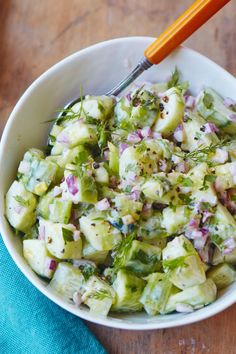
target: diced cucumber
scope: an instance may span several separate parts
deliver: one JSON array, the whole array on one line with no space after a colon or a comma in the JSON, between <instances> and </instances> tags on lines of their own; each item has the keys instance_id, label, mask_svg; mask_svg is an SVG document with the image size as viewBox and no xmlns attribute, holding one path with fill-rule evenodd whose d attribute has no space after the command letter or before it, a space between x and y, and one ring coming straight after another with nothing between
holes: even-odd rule
<instances>
[{"instance_id":1,"label":"diced cucumber","mask_svg":"<svg viewBox=\"0 0 236 354\"><path fill-rule=\"evenodd\" d=\"M28 239L23 241L23 253L24 257L32 269L39 275L50 279L52 277L57 265L56 259L49 253L46 247L45 242L44 240L34 239Z\"/></svg>"},{"instance_id":2,"label":"diced cucumber","mask_svg":"<svg viewBox=\"0 0 236 354\"><path fill-rule=\"evenodd\" d=\"M112 285L116 293L116 299L114 304L111 309L112 311L121 312L131 312L138 311L142 310L143 306L140 300L142 293L146 283L146 281L138 277L132 273L123 269L118 271L117 276L115 281Z\"/></svg>"},{"instance_id":3,"label":"diced cucumber","mask_svg":"<svg viewBox=\"0 0 236 354\"><path fill-rule=\"evenodd\" d=\"M236 133L236 122L230 117L236 113L229 108L224 105L224 101L222 97L212 89L208 87L201 91L197 98L197 108L199 112L206 120L214 123L220 128L227 133L232 135Z\"/></svg>"},{"instance_id":4,"label":"diced cucumber","mask_svg":"<svg viewBox=\"0 0 236 354\"><path fill-rule=\"evenodd\" d=\"M192 244L185 236L181 235L174 238L172 241L168 242L166 248L164 248L162 252L162 256L163 260L172 260L180 257L184 257L198 253L196 251Z\"/></svg>"},{"instance_id":5,"label":"diced cucumber","mask_svg":"<svg viewBox=\"0 0 236 354\"><path fill-rule=\"evenodd\" d=\"M183 96L180 90L176 87L172 87L163 94L163 97L160 98L160 107L162 107L160 110L157 121L154 127L154 130L163 134L164 137L171 135L180 123L183 117L184 113L184 103Z\"/></svg>"},{"instance_id":6,"label":"diced cucumber","mask_svg":"<svg viewBox=\"0 0 236 354\"><path fill-rule=\"evenodd\" d=\"M133 240L130 248L124 258L123 258L121 267L123 267L135 273L142 275L146 275L156 271L160 270L161 266L160 260L161 258L161 250L159 247L148 244L144 242L141 242L137 240Z\"/></svg>"},{"instance_id":7,"label":"diced cucumber","mask_svg":"<svg viewBox=\"0 0 236 354\"><path fill-rule=\"evenodd\" d=\"M81 231L84 235L87 240L96 250L101 251L107 251L113 249L121 240L121 233L102 217L97 217L97 215L89 214L91 215L84 216L80 218L80 227Z\"/></svg>"},{"instance_id":8,"label":"diced cucumber","mask_svg":"<svg viewBox=\"0 0 236 354\"><path fill-rule=\"evenodd\" d=\"M170 296L167 302L166 307L164 312L169 313L175 311L177 303L178 304L186 304L190 305L194 308L198 308L200 306L204 306L212 302L216 299L217 290L216 286L212 280L213 279L208 279L202 284L198 285L185 289L182 291L177 293Z\"/></svg>"},{"instance_id":9,"label":"diced cucumber","mask_svg":"<svg viewBox=\"0 0 236 354\"><path fill-rule=\"evenodd\" d=\"M141 185L141 189L144 194L146 197L159 203L165 204L169 204L171 200L171 197L173 200L174 195L174 191L171 191L172 187L170 182L167 178L163 176L163 172L158 174L153 174L151 178L149 178L146 182Z\"/></svg>"},{"instance_id":10,"label":"diced cucumber","mask_svg":"<svg viewBox=\"0 0 236 354\"><path fill-rule=\"evenodd\" d=\"M206 278L204 267L204 263L202 263L198 255L191 255L193 256L188 256L184 259L182 264L179 267L178 265L173 269L170 272L170 280L174 285L180 289L184 289L197 285L201 284L205 282ZM178 262L178 259L175 260Z\"/></svg>"},{"instance_id":11,"label":"diced cucumber","mask_svg":"<svg viewBox=\"0 0 236 354\"><path fill-rule=\"evenodd\" d=\"M149 315L154 316L159 313L163 313L165 309L171 291L172 285L168 278L168 276L162 273L153 273L146 278L148 282L146 286L140 299L140 301L143 305L145 310Z\"/></svg>"},{"instance_id":12,"label":"diced cucumber","mask_svg":"<svg viewBox=\"0 0 236 354\"><path fill-rule=\"evenodd\" d=\"M71 149L67 149L63 151L62 155L60 155L57 159L57 163L60 167L64 169L65 168L67 164L80 164L86 162L88 158L89 154L89 153L82 144Z\"/></svg>"},{"instance_id":13,"label":"diced cucumber","mask_svg":"<svg viewBox=\"0 0 236 354\"><path fill-rule=\"evenodd\" d=\"M97 264L104 264L108 254L108 251L99 251L94 248L88 241L84 241L83 243L83 247L82 254L83 258L93 261Z\"/></svg>"},{"instance_id":14,"label":"diced cucumber","mask_svg":"<svg viewBox=\"0 0 236 354\"><path fill-rule=\"evenodd\" d=\"M236 186L236 162L230 162L232 163L228 163L221 165L215 167L215 173L217 177L216 183L217 183L218 188L223 190L231 188Z\"/></svg>"},{"instance_id":15,"label":"diced cucumber","mask_svg":"<svg viewBox=\"0 0 236 354\"><path fill-rule=\"evenodd\" d=\"M162 213L163 217L161 224L162 228L166 230L169 235L182 232L183 228L189 221L191 217L192 212L191 211L187 206L178 206L174 208L170 207L165 208Z\"/></svg>"},{"instance_id":16,"label":"diced cucumber","mask_svg":"<svg viewBox=\"0 0 236 354\"><path fill-rule=\"evenodd\" d=\"M223 246L222 245L223 240L225 240L231 237L235 237L236 233L236 222L231 213L224 206L219 203L218 204L214 215L215 216L210 219L209 226L208 225L212 238L213 242L219 247Z\"/></svg>"},{"instance_id":17,"label":"diced cucumber","mask_svg":"<svg viewBox=\"0 0 236 354\"><path fill-rule=\"evenodd\" d=\"M216 247L214 251L212 262L213 265L217 265L224 262L234 265L236 265L236 248L233 249L232 252L227 254L223 255L221 251Z\"/></svg>"},{"instance_id":18,"label":"diced cucumber","mask_svg":"<svg viewBox=\"0 0 236 354\"><path fill-rule=\"evenodd\" d=\"M79 237L73 237L77 231L74 225L70 224L55 223L41 219L40 222L40 226L44 228L45 232L45 236L46 246L49 252L56 257L60 259L77 259L81 258L82 254L82 241L79 235L76 235Z\"/></svg>"},{"instance_id":19,"label":"diced cucumber","mask_svg":"<svg viewBox=\"0 0 236 354\"><path fill-rule=\"evenodd\" d=\"M108 185L109 183L109 176L108 172L105 167L101 164L100 164L98 168L94 169L93 173L96 182L102 185Z\"/></svg>"},{"instance_id":20,"label":"diced cucumber","mask_svg":"<svg viewBox=\"0 0 236 354\"><path fill-rule=\"evenodd\" d=\"M208 146L211 144L215 144L220 141L215 133L206 133L203 131L205 126L206 122L200 115L195 112L188 112L188 114L187 121L183 122L183 126L185 139L181 146L183 150L191 151L197 149L201 144L202 148L204 146Z\"/></svg>"},{"instance_id":21,"label":"diced cucumber","mask_svg":"<svg viewBox=\"0 0 236 354\"><path fill-rule=\"evenodd\" d=\"M95 181L93 177L89 175L87 171L81 170L79 174L75 174L77 172L69 169L66 169L64 173L64 180L61 185L62 191L63 189L62 195L63 199L72 201L74 204L78 204L79 202L84 203L89 203L93 204L97 202L97 191Z\"/></svg>"},{"instance_id":22,"label":"diced cucumber","mask_svg":"<svg viewBox=\"0 0 236 354\"><path fill-rule=\"evenodd\" d=\"M107 284L106 282L96 276L91 276L87 282L85 288L86 289L82 297L82 301L90 308L90 312L101 315L106 316L115 300L115 293L112 287Z\"/></svg>"},{"instance_id":23,"label":"diced cucumber","mask_svg":"<svg viewBox=\"0 0 236 354\"><path fill-rule=\"evenodd\" d=\"M166 244L166 239L163 237L166 237L166 233L165 229L161 226L162 218L162 213L160 212L156 212L151 216L147 218L149 219L142 219L139 224L139 228L138 235L142 237L142 238L145 242L152 243L154 242L154 244L160 242L160 245L165 246ZM162 248L164 247L159 247Z\"/></svg>"},{"instance_id":24,"label":"diced cucumber","mask_svg":"<svg viewBox=\"0 0 236 354\"><path fill-rule=\"evenodd\" d=\"M224 263L210 269L207 273L207 277L213 280L216 285L217 289L222 289L234 282L235 278L235 271L232 267L226 263Z\"/></svg>"},{"instance_id":25,"label":"diced cucumber","mask_svg":"<svg viewBox=\"0 0 236 354\"><path fill-rule=\"evenodd\" d=\"M74 293L79 292L84 288L84 284L85 284L84 278L80 269L76 268L71 264L66 262L63 262L59 263L55 273L51 281L48 286L49 288L53 290L66 300L68 301L72 301Z\"/></svg>"},{"instance_id":26,"label":"diced cucumber","mask_svg":"<svg viewBox=\"0 0 236 354\"><path fill-rule=\"evenodd\" d=\"M210 184L208 183L204 186L203 190L196 189L192 191L191 198L195 203L208 203L212 206L214 206L217 204L218 200L214 187Z\"/></svg>"},{"instance_id":27,"label":"diced cucumber","mask_svg":"<svg viewBox=\"0 0 236 354\"><path fill-rule=\"evenodd\" d=\"M54 145L56 141L56 139L59 134L63 129L63 127L55 123L56 124L53 124L52 128L49 134L49 138L48 140L50 145Z\"/></svg>"},{"instance_id":28,"label":"diced cucumber","mask_svg":"<svg viewBox=\"0 0 236 354\"><path fill-rule=\"evenodd\" d=\"M58 171L59 167L55 162L41 158L40 150L36 150L36 154L32 149L25 153L24 158L19 167L18 172L22 174L22 180L25 185L25 188L29 191L35 194L40 196L44 194L47 190L49 186L57 181ZM23 166L25 168L21 168L24 163L27 166Z\"/></svg>"},{"instance_id":29,"label":"diced cucumber","mask_svg":"<svg viewBox=\"0 0 236 354\"><path fill-rule=\"evenodd\" d=\"M52 220L50 221L57 222L67 224L69 221L71 213L72 203L71 201L67 200L63 200L62 198L58 197L54 197L54 192L53 190L42 197L41 196L37 209L37 214L42 217L42 218Z\"/></svg>"},{"instance_id":30,"label":"diced cucumber","mask_svg":"<svg viewBox=\"0 0 236 354\"><path fill-rule=\"evenodd\" d=\"M117 194L113 200L114 204L115 204L115 208L118 212L121 217L128 215L130 215L132 216L134 220L138 220L142 211L143 203L136 201L132 200L129 195L121 194Z\"/></svg>"},{"instance_id":31,"label":"diced cucumber","mask_svg":"<svg viewBox=\"0 0 236 354\"><path fill-rule=\"evenodd\" d=\"M34 195L30 192L26 190L23 183L19 181L14 181L8 191L6 195L6 215L9 222L15 229L23 232L27 232L32 226L36 221L36 216L35 212L36 204L36 199Z\"/></svg>"},{"instance_id":32,"label":"diced cucumber","mask_svg":"<svg viewBox=\"0 0 236 354\"><path fill-rule=\"evenodd\" d=\"M57 142L68 148L72 148L78 145L89 144L93 144L97 142L96 127L92 125L84 123L81 121L75 121L63 129L59 135L57 137Z\"/></svg>"},{"instance_id":33,"label":"diced cucumber","mask_svg":"<svg viewBox=\"0 0 236 354\"><path fill-rule=\"evenodd\" d=\"M109 167L112 172L116 175L119 175L119 150L115 145L110 142L108 142L109 154Z\"/></svg>"},{"instance_id":34,"label":"diced cucumber","mask_svg":"<svg viewBox=\"0 0 236 354\"><path fill-rule=\"evenodd\" d=\"M112 97L106 96L94 96L86 95L82 102L76 103L73 107L72 105L72 110L76 113L81 111L81 114L92 118L95 120L106 120L110 118L113 112L114 105L114 101Z\"/></svg>"}]
</instances>

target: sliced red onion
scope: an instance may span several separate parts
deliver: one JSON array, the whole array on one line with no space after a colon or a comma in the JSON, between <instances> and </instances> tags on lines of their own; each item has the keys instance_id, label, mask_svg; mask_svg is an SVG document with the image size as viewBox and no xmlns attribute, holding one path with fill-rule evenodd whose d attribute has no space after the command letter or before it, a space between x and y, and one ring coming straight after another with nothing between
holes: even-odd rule
<instances>
[{"instance_id":1,"label":"sliced red onion","mask_svg":"<svg viewBox=\"0 0 236 354\"><path fill-rule=\"evenodd\" d=\"M189 223L189 227L194 228L198 228L199 224L199 222L194 219L191 219Z\"/></svg>"},{"instance_id":2,"label":"sliced red onion","mask_svg":"<svg viewBox=\"0 0 236 354\"><path fill-rule=\"evenodd\" d=\"M184 173L188 172L188 165L184 160L183 162L177 163L176 167L175 165L175 170L179 172Z\"/></svg>"},{"instance_id":3,"label":"sliced red onion","mask_svg":"<svg viewBox=\"0 0 236 354\"><path fill-rule=\"evenodd\" d=\"M70 174L66 177L66 183L68 187L69 192L73 195L77 194L79 190L76 184L77 180L76 182L76 177L74 175Z\"/></svg>"},{"instance_id":4,"label":"sliced red onion","mask_svg":"<svg viewBox=\"0 0 236 354\"><path fill-rule=\"evenodd\" d=\"M56 269L57 265L57 261L53 259L49 259L47 260L48 264L48 268L49 270L53 270L54 271Z\"/></svg>"},{"instance_id":5,"label":"sliced red onion","mask_svg":"<svg viewBox=\"0 0 236 354\"><path fill-rule=\"evenodd\" d=\"M192 96L187 95L185 96L184 97L185 103L185 107L188 108L193 109L195 107L195 103L196 101L194 97Z\"/></svg>"},{"instance_id":6,"label":"sliced red onion","mask_svg":"<svg viewBox=\"0 0 236 354\"><path fill-rule=\"evenodd\" d=\"M135 201L139 200L140 199L141 191L137 190L133 191L131 193L131 199Z\"/></svg>"},{"instance_id":7,"label":"sliced red onion","mask_svg":"<svg viewBox=\"0 0 236 354\"><path fill-rule=\"evenodd\" d=\"M132 171L128 171L127 176L127 180L131 182L135 182L136 181L138 176L136 175L138 174L134 174L136 173Z\"/></svg>"},{"instance_id":8,"label":"sliced red onion","mask_svg":"<svg viewBox=\"0 0 236 354\"><path fill-rule=\"evenodd\" d=\"M134 219L133 219L132 215L126 215L122 217L122 221L124 225L129 225L134 223Z\"/></svg>"},{"instance_id":9,"label":"sliced red onion","mask_svg":"<svg viewBox=\"0 0 236 354\"><path fill-rule=\"evenodd\" d=\"M184 138L183 125L181 124L177 126L176 130L175 130L173 135L175 140L178 142L183 142Z\"/></svg>"},{"instance_id":10,"label":"sliced red onion","mask_svg":"<svg viewBox=\"0 0 236 354\"><path fill-rule=\"evenodd\" d=\"M152 137L152 131L150 127L145 127L141 129L140 134L142 138L147 138Z\"/></svg>"},{"instance_id":11,"label":"sliced red onion","mask_svg":"<svg viewBox=\"0 0 236 354\"><path fill-rule=\"evenodd\" d=\"M203 213L202 222L204 223L211 217L215 215L207 210L206 209Z\"/></svg>"},{"instance_id":12,"label":"sliced red onion","mask_svg":"<svg viewBox=\"0 0 236 354\"><path fill-rule=\"evenodd\" d=\"M161 133L155 132L154 131L152 135L154 139L162 139L162 137Z\"/></svg>"},{"instance_id":13,"label":"sliced red onion","mask_svg":"<svg viewBox=\"0 0 236 354\"><path fill-rule=\"evenodd\" d=\"M231 107L236 105L236 101L235 101L232 99L228 97L224 99L224 104L227 108L231 108Z\"/></svg>"},{"instance_id":14,"label":"sliced red onion","mask_svg":"<svg viewBox=\"0 0 236 354\"><path fill-rule=\"evenodd\" d=\"M219 130L214 123L210 122L206 123L204 126L203 124L204 129L204 133L206 134L211 133L215 133L219 131Z\"/></svg>"},{"instance_id":15,"label":"sliced red onion","mask_svg":"<svg viewBox=\"0 0 236 354\"><path fill-rule=\"evenodd\" d=\"M102 211L106 210L110 208L110 204L107 198L105 198L101 200L95 204L95 208L100 211Z\"/></svg>"},{"instance_id":16,"label":"sliced red onion","mask_svg":"<svg viewBox=\"0 0 236 354\"><path fill-rule=\"evenodd\" d=\"M73 233L73 237L74 241L78 241L80 238L80 231L79 230L75 230Z\"/></svg>"},{"instance_id":17,"label":"sliced red onion","mask_svg":"<svg viewBox=\"0 0 236 354\"><path fill-rule=\"evenodd\" d=\"M119 150L120 156L129 146L129 145L125 143L120 143L119 146Z\"/></svg>"},{"instance_id":18,"label":"sliced red onion","mask_svg":"<svg viewBox=\"0 0 236 354\"><path fill-rule=\"evenodd\" d=\"M177 312L182 313L189 313L194 311L194 309L191 305L183 303L177 303L176 306L176 308L175 308Z\"/></svg>"},{"instance_id":19,"label":"sliced red onion","mask_svg":"<svg viewBox=\"0 0 236 354\"><path fill-rule=\"evenodd\" d=\"M55 197L61 195L62 191L62 188L61 188L57 186L55 186L53 190L53 196Z\"/></svg>"},{"instance_id":20,"label":"sliced red onion","mask_svg":"<svg viewBox=\"0 0 236 354\"><path fill-rule=\"evenodd\" d=\"M166 172L164 171L166 171L168 166L166 161L164 160L159 160L159 167L160 171Z\"/></svg>"},{"instance_id":21,"label":"sliced red onion","mask_svg":"<svg viewBox=\"0 0 236 354\"><path fill-rule=\"evenodd\" d=\"M128 134L127 141L129 141L129 142L134 144L138 143L142 140L137 132L133 133Z\"/></svg>"},{"instance_id":22,"label":"sliced red onion","mask_svg":"<svg viewBox=\"0 0 236 354\"><path fill-rule=\"evenodd\" d=\"M40 224L38 229L39 233L38 235L38 239L43 240L45 239L45 226Z\"/></svg>"},{"instance_id":23,"label":"sliced red onion","mask_svg":"<svg viewBox=\"0 0 236 354\"><path fill-rule=\"evenodd\" d=\"M232 114L229 116L230 120L235 121L236 121L236 114Z\"/></svg>"},{"instance_id":24,"label":"sliced red onion","mask_svg":"<svg viewBox=\"0 0 236 354\"><path fill-rule=\"evenodd\" d=\"M69 140L68 138L63 131L57 136L57 139L56 139L58 143L60 143L69 144Z\"/></svg>"},{"instance_id":25,"label":"sliced red onion","mask_svg":"<svg viewBox=\"0 0 236 354\"><path fill-rule=\"evenodd\" d=\"M74 304L78 307L81 305L82 301L82 296L79 292L75 292L73 295L73 300Z\"/></svg>"},{"instance_id":26,"label":"sliced red onion","mask_svg":"<svg viewBox=\"0 0 236 354\"><path fill-rule=\"evenodd\" d=\"M224 247L223 254L228 254L232 252L235 248L236 246L236 242L234 238L232 237L228 238L228 239L224 241L224 244L223 242L225 249Z\"/></svg>"}]
</instances>

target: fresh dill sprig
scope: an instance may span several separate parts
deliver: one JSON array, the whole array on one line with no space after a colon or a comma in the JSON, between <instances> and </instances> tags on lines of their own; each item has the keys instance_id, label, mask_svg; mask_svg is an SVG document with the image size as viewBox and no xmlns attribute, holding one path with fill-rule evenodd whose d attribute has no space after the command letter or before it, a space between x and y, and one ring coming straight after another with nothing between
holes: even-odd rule
<instances>
[{"instance_id":1,"label":"fresh dill sprig","mask_svg":"<svg viewBox=\"0 0 236 354\"><path fill-rule=\"evenodd\" d=\"M29 205L29 200L26 200L19 195L17 195L13 198L17 201L18 204L24 207L28 207Z\"/></svg>"},{"instance_id":2,"label":"fresh dill sprig","mask_svg":"<svg viewBox=\"0 0 236 354\"><path fill-rule=\"evenodd\" d=\"M104 289L98 289L91 293L89 297L97 300L102 301L107 298L111 298L111 294L108 290Z\"/></svg>"},{"instance_id":3,"label":"fresh dill sprig","mask_svg":"<svg viewBox=\"0 0 236 354\"><path fill-rule=\"evenodd\" d=\"M131 233L122 239L122 240L118 245L114 251L115 255L113 263L114 268L118 269L123 267L125 263L126 258L131 247L132 241L133 241L135 237L135 233Z\"/></svg>"},{"instance_id":4,"label":"fresh dill sprig","mask_svg":"<svg viewBox=\"0 0 236 354\"><path fill-rule=\"evenodd\" d=\"M173 154L184 159L185 160L191 160L195 162L204 162L206 161L209 154L212 153L213 153L219 148L225 147L232 143L232 141L229 141L223 140L219 142L214 144L215 143L212 143L208 146L204 146L202 143L199 147L199 148L194 150L190 152L173 152Z\"/></svg>"}]
</instances>

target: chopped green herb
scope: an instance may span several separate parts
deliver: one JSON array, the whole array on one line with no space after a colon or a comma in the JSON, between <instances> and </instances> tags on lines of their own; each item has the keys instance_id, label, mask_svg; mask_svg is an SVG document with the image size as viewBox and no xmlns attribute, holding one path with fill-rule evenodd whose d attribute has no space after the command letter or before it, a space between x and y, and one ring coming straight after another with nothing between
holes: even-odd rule
<instances>
[{"instance_id":1,"label":"chopped green herb","mask_svg":"<svg viewBox=\"0 0 236 354\"><path fill-rule=\"evenodd\" d=\"M74 241L73 232L73 231L62 227L62 235L65 242L65 243Z\"/></svg>"},{"instance_id":2,"label":"chopped green herb","mask_svg":"<svg viewBox=\"0 0 236 354\"><path fill-rule=\"evenodd\" d=\"M214 99L213 98L211 94L205 92L204 94L203 101L204 104L207 109L211 109L212 108Z\"/></svg>"},{"instance_id":3,"label":"chopped green herb","mask_svg":"<svg viewBox=\"0 0 236 354\"><path fill-rule=\"evenodd\" d=\"M135 236L135 234L133 233L129 235L128 235L125 237L123 237L122 241L119 243L115 250L115 257L113 262L113 266L117 269L122 268L124 264L129 251L133 240L134 240Z\"/></svg>"},{"instance_id":4,"label":"chopped green herb","mask_svg":"<svg viewBox=\"0 0 236 354\"><path fill-rule=\"evenodd\" d=\"M97 290L91 293L89 297L92 298L96 299L97 300L102 301L107 298L111 298L111 294L108 290L104 289L100 289L98 290Z\"/></svg>"},{"instance_id":5,"label":"chopped green herb","mask_svg":"<svg viewBox=\"0 0 236 354\"><path fill-rule=\"evenodd\" d=\"M25 200L25 199L18 195L14 197L18 204L24 207L28 207L30 203L29 204L29 200Z\"/></svg>"}]
</instances>

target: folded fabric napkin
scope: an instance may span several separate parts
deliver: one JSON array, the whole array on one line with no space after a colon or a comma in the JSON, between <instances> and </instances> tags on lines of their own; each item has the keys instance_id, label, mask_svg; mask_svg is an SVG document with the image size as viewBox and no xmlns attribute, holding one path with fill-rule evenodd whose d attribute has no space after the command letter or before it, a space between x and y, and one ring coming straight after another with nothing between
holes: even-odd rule
<instances>
[{"instance_id":1,"label":"folded fabric napkin","mask_svg":"<svg viewBox=\"0 0 236 354\"><path fill-rule=\"evenodd\" d=\"M14 263L5 246L0 236L0 337L0 352L4 354L98 354L103 354L107 353L105 350L85 325L82 320L62 309L48 299L42 294L27 280Z\"/></svg>"}]
</instances>

